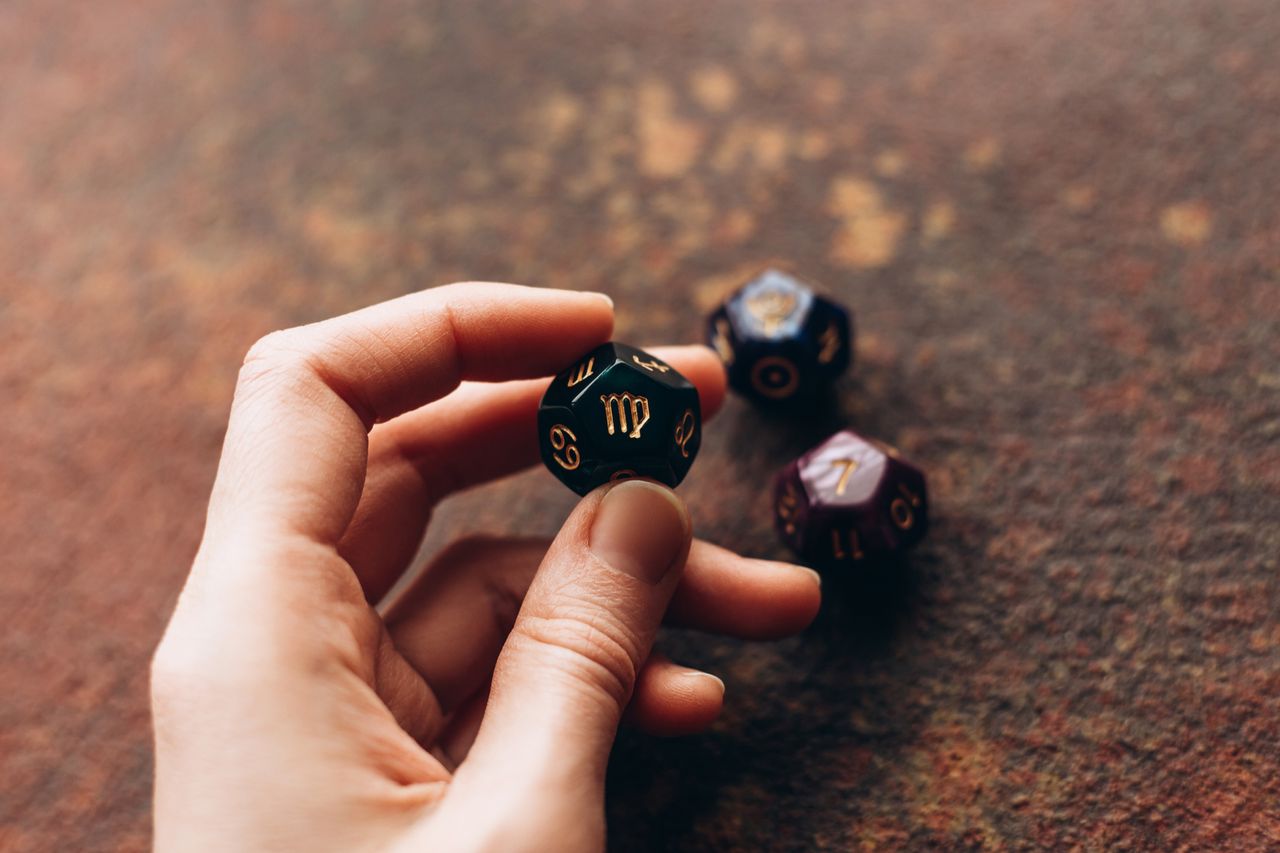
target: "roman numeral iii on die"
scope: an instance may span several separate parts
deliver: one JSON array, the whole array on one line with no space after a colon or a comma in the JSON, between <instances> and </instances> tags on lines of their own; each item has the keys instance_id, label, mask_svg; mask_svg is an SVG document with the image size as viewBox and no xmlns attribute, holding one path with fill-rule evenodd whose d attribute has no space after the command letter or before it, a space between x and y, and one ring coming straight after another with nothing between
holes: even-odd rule
<instances>
[{"instance_id":1,"label":"roman numeral iii on die","mask_svg":"<svg viewBox=\"0 0 1280 853\"><path fill-rule=\"evenodd\" d=\"M606 343L583 355L553 379L540 404L538 418L539 441L544 464L557 478L581 495L605 483L631 477L647 477L674 487L682 481L692 465L701 442L701 409L696 387L670 365L648 352L617 342Z\"/></svg>"}]
</instances>

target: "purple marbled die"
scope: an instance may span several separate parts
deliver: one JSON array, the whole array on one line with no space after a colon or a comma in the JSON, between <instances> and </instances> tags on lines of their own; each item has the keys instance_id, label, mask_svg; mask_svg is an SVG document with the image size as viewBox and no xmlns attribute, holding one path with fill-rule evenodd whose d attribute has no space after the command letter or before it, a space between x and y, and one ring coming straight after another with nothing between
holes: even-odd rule
<instances>
[{"instance_id":1,"label":"purple marbled die","mask_svg":"<svg viewBox=\"0 0 1280 853\"><path fill-rule=\"evenodd\" d=\"M774 493L775 524L782 539L807 562L829 566L852 564L901 552L922 539L928 529L928 507L925 477L920 470L903 459L896 449L847 430L838 432L785 467L775 478Z\"/></svg>"}]
</instances>

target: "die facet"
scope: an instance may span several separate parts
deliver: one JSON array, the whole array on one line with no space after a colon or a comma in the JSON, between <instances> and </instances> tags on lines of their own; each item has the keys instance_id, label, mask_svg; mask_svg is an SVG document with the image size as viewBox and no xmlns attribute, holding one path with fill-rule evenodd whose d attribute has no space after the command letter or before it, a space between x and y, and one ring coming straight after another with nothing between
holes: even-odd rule
<instances>
[{"instance_id":1,"label":"die facet","mask_svg":"<svg viewBox=\"0 0 1280 853\"><path fill-rule=\"evenodd\" d=\"M542 460L548 469L574 491L583 496L605 482L632 477L647 477L674 487L684 479L697 455L701 438L701 413L698 393L694 385L672 367L646 351L613 341L597 347L554 378L544 395L537 415Z\"/></svg>"},{"instance_id":2,"label":"die facet","mask_svg":"<svg viewBox=\"0 0 1280 853\"><path fill-rule=\"evenodd\" d=\"M739 393L761 404L778 404L811 396L834 381L849 367L853 348L851 313L838 304L815 293L813 289L790 274L769 268L736 291L708 319L707 338L726 366L730 386Z\"/></svg>"},{"instance_id":3,"label":"die facet","mask_svg":"<svg viewBox=\"0 0 1280 853\"><path fill-rule=\"evenodd\" d=\"M846 430L835 434L779 471L774 483L774 515L778 534L801 558L818 566L839 567L900 553L924 538L928 528L928 503L924 473L901 457L897 449Z\"/></svg>"}]
</instances>

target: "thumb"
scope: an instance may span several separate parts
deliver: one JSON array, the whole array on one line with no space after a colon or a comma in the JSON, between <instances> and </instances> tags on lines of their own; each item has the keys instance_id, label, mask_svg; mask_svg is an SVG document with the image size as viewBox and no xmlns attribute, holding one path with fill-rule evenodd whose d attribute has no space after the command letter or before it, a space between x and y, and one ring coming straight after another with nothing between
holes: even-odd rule
<instances>
[{"instance_id":1,"label":"thumb","mask_svg":"<svg viewBox=\"0 0 1280 853\"><path fill-rule=\"evenodd\" d=\"M454 794L472 786L493 807L510 795L517 810L544 827L575 825L589 836L598 830L603 840L603 789L607 760L620 719L669 601L680 579L689 548L691 527L684 503L669 489L649 481L629 480L587 496L566 522L535 577L497 663L486 715L469 756L453 781Z\"/></svg>"}]
</instances>

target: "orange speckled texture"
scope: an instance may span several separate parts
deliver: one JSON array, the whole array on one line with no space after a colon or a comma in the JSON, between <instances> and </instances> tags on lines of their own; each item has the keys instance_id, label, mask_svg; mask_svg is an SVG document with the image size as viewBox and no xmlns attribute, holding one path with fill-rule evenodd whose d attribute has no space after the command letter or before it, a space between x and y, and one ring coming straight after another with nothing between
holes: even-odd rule
<instances>
[{"instance_id":1,"label":"orange speckled texture","mask_svg":"<svg viewBox=\"0 0 1280 853\"><path fill-rule=\"evenodd\" d=\"M1271 0L1147 4L1048 0L812 2L650 2L429 3L8 0L0 6L0 475L0 846L7 850L140 848L149 842L150 753L145 668L197 542L239 357L258 335L446 280L484 278L609 291L619 303L621 339L642 343L698 339L701 314L763 261L787 262L853 306L862 336L837 409L791 423L733 402L711 427L685 491L702 534L755 554L778 555L763 484L777 466L840 425L896 443L928 472L935 513L931 535L896 578L831 592L829 610L805 636L775 644L745 644L676 633L664 640L675 657L725 674L728 710L708 736L658 742L625 732L611 768L609 826L614 849L1274 849L1280 846L1280 241L1280 19ZM428 544L474 528L551 533L573 496L538 470L447 504Z\"/></svg>"}]
</instances>

